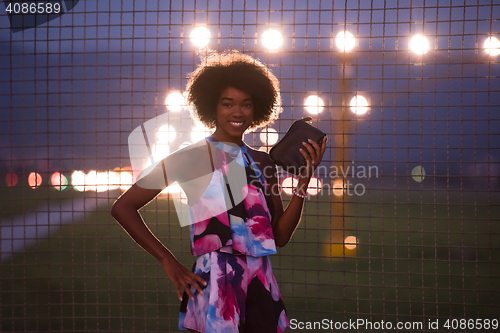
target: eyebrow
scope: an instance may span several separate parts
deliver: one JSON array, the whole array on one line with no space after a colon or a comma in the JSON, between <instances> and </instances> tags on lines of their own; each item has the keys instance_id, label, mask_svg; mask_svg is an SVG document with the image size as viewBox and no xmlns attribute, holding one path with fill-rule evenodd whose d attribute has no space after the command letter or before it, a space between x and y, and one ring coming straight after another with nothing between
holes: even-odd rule
<instances>
[{"instance_id":1,"label":"eyebrow","mask_svg":"<svg viewBox=\"0 0 500 333\"><path fill-rule=\"evenodd\" d=\"M232 101L235 99L227 97L223 97L222 99L221 97L221 101L226 100ZM251 98L247 98L243 100L244 102L247 101L252 101L252 100Z\"/></svg>"}]
</instances>

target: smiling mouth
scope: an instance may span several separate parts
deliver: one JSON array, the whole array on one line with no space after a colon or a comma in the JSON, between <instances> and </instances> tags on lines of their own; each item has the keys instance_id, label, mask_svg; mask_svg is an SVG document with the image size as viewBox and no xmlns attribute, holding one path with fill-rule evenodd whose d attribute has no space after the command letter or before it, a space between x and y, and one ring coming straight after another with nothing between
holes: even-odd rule
<instances>
[{"instance_id":1,"label":"smiling mouth","mask_svg":"<svg viewBox=\"0 0 500 333\"><path fill-rule=\"evenodd\" d=\"M235 127L242 127L244 124L244 122L242 121L237 122L233 121L230 121L230 124Z\"/></svg>"}]
</instances>

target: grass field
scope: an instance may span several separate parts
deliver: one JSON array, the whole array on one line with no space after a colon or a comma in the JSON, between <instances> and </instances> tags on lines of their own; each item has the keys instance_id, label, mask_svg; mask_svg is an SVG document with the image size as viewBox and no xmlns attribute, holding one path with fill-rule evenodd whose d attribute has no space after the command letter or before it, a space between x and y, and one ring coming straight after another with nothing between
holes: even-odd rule
<instances>
[{"instance_id":1,"label":"grass field","mask_svg":"<svg viewBox=\"0 0 500 333\"><path fill-rule=\"evenodd\" d=\"M500 200L498 193L389 190L369 190L364 196L346 198L344 217L344 230L334 230L342 236L354 235L360 240L353 257L327 256L332 237L332 207L329 196L311 198L307 204L302 222L291 243L272 257L274 271L283 296L289 317L302 321L328 320L341 321L359 318L374 321L412 321L425 322L437 318L500 318L498 301L500 294ZM176 332L179 305L172 286L156 261L131 241L109 214L110 204L120 193L111 191L109 204L87 213L85 218L68 225L0 264L1 317L0 331L103 332ZM179 228L172 203L165 199L157 199L142 211L150 227L187 267L191 267L193 259L190 253L188 228ZM97 194L79 193L69 189L60 192L47 188L34 189L17 187L0 189L2 220L42 207L48 203L68 202L75 198Z\"/></svg>"}]
</instances>

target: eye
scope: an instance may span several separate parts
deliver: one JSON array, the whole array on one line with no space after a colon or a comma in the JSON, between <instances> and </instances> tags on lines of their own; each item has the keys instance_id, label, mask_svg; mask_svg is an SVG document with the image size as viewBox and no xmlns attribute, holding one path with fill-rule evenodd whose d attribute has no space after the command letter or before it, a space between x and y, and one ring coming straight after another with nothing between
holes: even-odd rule
<instances>
[{"instance_id":1,"label":"eye","mask_svg":"<svg viewBox=\"0 0 500 333\"><path fill-rule=\"evenodd\" d=\"M251 108L252 106L252 104L251 103L247 103L242 106L246 108Z\"/></svg>"},{"instance_id":2,"label":"eye","mask_svg":"<svg viewBox=\"0 0 500 333\"><path fill-rule=\"evenodd\" d=\"M224 102L223 101L222 106L226 108L230 108L231 106L231 104L226 102Z\"/></svg>"}]
</instances>

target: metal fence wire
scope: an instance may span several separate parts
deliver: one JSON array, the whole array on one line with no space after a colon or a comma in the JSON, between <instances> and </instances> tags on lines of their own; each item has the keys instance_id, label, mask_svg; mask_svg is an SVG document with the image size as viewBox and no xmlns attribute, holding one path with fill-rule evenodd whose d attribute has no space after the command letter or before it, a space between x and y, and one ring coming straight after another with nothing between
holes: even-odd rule
<instances>
[{"instance_id":1,"label":"metal fence wire","mask_svg":"<svg viewBox=\"0 0 500 333\"><path fill-rule=\"evenodd\" d=\"M413 330L425 332L496 331L500 317L500 118L500 4L493 0L342 0L262 0L4 1L0 18L0 222L1 251L0 272L0 332L177 332L179 304L175 290L159 264L129 238L109 213L112 202L133 182L128 143L129 134L148 121L162 116L169 126L153 152L163 156L207 135L206 129L192 122L183 94L189 73L201 63L200 54L236 49L261 60L280 81L283 111L279 119L267 127L245 135L245 142L255 149L268 151L295 120L307 116L330 137L327 152L311 182L302 220L291 242L270 259L293 329L309 332L340 330L356 332ZM149 227L186 267L192 267L188 228L180 227L172 199L179 194L174 187L148 204L141 212ZM279 168L284 206L290 201L294 178Z\"/></svg>"}]
</instances>

